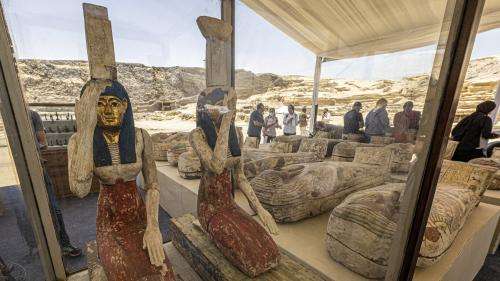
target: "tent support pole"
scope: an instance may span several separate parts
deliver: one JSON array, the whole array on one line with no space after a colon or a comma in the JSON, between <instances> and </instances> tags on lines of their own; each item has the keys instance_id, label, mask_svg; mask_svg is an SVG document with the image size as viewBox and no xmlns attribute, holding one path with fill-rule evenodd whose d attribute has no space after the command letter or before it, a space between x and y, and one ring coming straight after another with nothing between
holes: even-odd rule
<instances>
[{"instance_id":1,"label":"tent support pole","mask_svg":"<svg viewBox=\"0 0 500 281\"><path fill-rule=\"evenodd\" d=\"M319 85L321 77L321 67L323 59L322 57L318 56L316 58L313 89L312 104L310 117L309 132L310 134L314 133L315 129L315 125L317 120L318 104L318 99Z\"/></svg>"},{"instance_id":2,"label":"tent support pole","mask_svg":"<svg viewBox=\"0 0 500 281\"><path fill-rule=\"evenodd\" d=\"M498 115L500 104L500 79L497 84L497 88L495 96L494 101L497 105L497 106L493 112L492 112L490 116L492 119L494 125L498 120Z\"/></svg>"}]
</instances>

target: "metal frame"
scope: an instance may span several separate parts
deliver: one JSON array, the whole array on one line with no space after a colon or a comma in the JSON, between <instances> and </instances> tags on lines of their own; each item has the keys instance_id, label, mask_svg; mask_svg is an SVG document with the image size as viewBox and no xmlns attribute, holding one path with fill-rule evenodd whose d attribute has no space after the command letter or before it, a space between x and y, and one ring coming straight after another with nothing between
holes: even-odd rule
<instances>
[{"instance_id":1,"label":"metal frame","mask_svg":"<svg viewBox=\"0 0 500 281\"><path fill-rule=\"evenodd\" d=\"M52 219L42 168L36 146L35 140L23 95L22 87L18 75L13 54L12 43L3 11L3 7L0 2L0 96L2 103L2 115L17 171L26 206L31 219L45 275L48 280L65 280L66 276L62 260L61 252Z\"/></svg>"},{"instance_id":2,"label":"metal frame","mask_svg":"<svg viewBox=\"0 0 500 281\"><path fill-rule=\"evenodd\" d=\"M324 60L322 57L318 56L316 58L314 77L313 86L312 101L310 121L309 128L309 133L312 134L316 131L315 125L317 120L318 106L318 101L319 85L321 77L322 64Z\"/></svg>"},{"instance_id":3,"label":"metal frame","mask_svg":"<svg viewBox=\"0 0 500 281\"><path fill-rule=\"evenodd\" d=\"M385 280L412 280L422 240L433 199L442 163L442 156L445 150L466 72L482 12L485 0L451 0L448 1L428 90L417 145L420 149L417 161L406 185L406 191L401 206L401 217L392 244L390 255L388 271Z\"/></svg>"}]
</instances>

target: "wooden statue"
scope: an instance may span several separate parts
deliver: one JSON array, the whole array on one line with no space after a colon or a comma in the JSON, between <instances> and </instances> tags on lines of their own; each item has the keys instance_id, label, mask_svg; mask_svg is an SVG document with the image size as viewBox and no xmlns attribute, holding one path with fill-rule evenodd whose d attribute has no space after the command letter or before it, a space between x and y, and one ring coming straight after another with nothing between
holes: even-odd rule
<instances>
[{"instance_id":1,"label":"wooden statue","mask_svg":"<svg viewBox=\"0 0 500 281\"><path fill-rule=\"evenodd\" d=\"M75 112L78 131L71 137L68 148L70 189L79 197L84 197L89 193L93 176L97 177L101 184L98 206L96 236L99 258L109 281L165 280L175 280L171 266L165 255L162 245L162 237L158 222L159 190L150 137L146 131L135 127L130 101L126 90L116 79L116 71L110 22L107 18L107 8L88 4L83 4L91 78L82 89L82 95L75 108ZM136 177L142 171L147 192L145 205L137 190Z\"/></svg>"},{"instance_id":2,"label":"wooden statue","mask_svg":"<svg viewBox=\"0 0 500 281\"><path fill-rule=\"evenodd\" d=\"M231 26L218 19L206 17L198 17L197 22L200 30L207 41L206 77L207 87L198 97L197 112L197 128L190 133L190 142L201 162L203 171L198 194L198 204L197 208L200 224L223 255L235 266L249 276L254 277L278 265L280 258L279 249L271 237L259 223L253 219L234 202L233 193L236 186L243 192L264 225L270 232L276 234L278 230L274 219L261 205L254 193L243 172L241 160L241 143L238 139L234 123L236 103L236 97L234 89L230 87L224 59L225 53L224 43L231 35Z\"/></svg>"}]
</instances>

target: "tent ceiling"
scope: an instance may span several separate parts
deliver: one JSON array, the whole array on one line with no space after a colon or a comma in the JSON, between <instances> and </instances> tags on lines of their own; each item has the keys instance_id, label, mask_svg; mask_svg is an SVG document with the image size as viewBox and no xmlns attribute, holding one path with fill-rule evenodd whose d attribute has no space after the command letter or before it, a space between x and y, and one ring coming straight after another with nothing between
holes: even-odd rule
<instances>
[{"instance_id":1,"label":"tent ceiling","mask_svg":"<svg viewBox=\"0 0 500 281\"><path fill-rule=\"evenodd\" d=\"M317 55L332 59L342 59L394 52L433 44L437 42L447 1L443 0L309 0L241 0L244 4L306 48ZM486 4L481 21L480 32L500 27L500 0L486 0Z\"/></svg>"}]
</instances>

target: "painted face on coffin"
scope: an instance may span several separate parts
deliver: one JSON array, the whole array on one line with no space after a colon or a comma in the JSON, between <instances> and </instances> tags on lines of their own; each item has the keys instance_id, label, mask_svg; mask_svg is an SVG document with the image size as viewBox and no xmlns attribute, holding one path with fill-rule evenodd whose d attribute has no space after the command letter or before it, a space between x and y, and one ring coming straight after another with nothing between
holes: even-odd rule
<instances>
[{"instance_id":1,"label":"painted face on coffin","mask_svg":"<svg viewBox=\"0 0 500 281\"><path fill-rule=\"evenodd\" d=\"M227 94L226 94L218 89L208 95L205 99L204 109L208 114L210 118L217 128L219 127L223 115L229 112L229 107L228 103L229 103Z\"/></svg>"},{"instance_id":2,"label":"painted face on coffin","mask_svg":"<svg viewBox=\"0 0 500 281\"><path fill-rule=\"evenodd\" d=\"M97 114L98 126L104 129L115 129L121 127L124 115L127 109L127 101L123 101L116 97L112 96L105 95L99 97L97 109Z\"/></svg>"}]
</instances>

